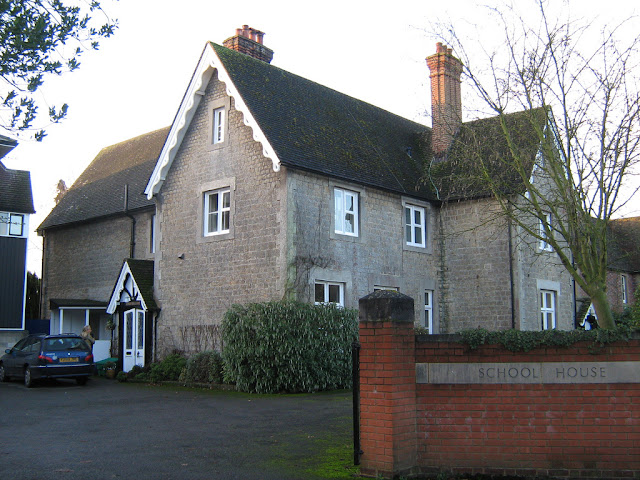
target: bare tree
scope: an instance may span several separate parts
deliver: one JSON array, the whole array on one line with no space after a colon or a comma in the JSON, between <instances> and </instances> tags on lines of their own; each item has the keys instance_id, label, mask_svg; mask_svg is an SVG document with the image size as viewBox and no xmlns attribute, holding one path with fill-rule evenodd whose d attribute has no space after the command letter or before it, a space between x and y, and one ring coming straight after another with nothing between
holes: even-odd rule
<instances>
[{"instance_id":1,"label":"bare tree","mask_svg":"<svg viewBox=\"0 0 640 480\"><path fill-rule=\"evenodd\" d=\"M629 29L634 18L599 29L593 21L576 20L551 13L551 4L544 0L535 0L535 14L519 12L513 4L490 10L503 34L501 47L493 51L484 51L483 68L475 68L479 58L476 45L467 49L452 24L441 27L439 35L452 46L464 65L463 75L496 118L498 144L507 146L507 155L478 155L475 180L497 199L505 216L532 238L553 250L576 282L590 298L602 328L614 328L613 315L606 295L607 257L607 227L610 221L632 198L639 188L629 188L630 179L638 165L640 150L640 108L637 28ZM539 147L537 156L532 160L520 146L524 130L534 135ZM519 121L513 121L513 112L519 112ZM494 27L484 24L484 33ZM623 36L635 29L631 38Z\"/></svg>"}]
</instances>

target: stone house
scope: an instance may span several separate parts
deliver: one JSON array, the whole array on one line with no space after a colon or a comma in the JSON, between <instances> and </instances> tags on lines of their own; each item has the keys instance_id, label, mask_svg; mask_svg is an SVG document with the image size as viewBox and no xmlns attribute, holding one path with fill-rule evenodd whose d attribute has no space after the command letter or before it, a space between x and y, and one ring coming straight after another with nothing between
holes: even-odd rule
<instances>
[{"instance_id":1,"label":"stone house","mask_svg":"<svg viewBox=\"0 0 640 480\"><path fill-rule=\"evenodd\" d=\"M453 125L460 117L460 62L442 45L427 60L432 76L433 129L408 120L270 65L273 52L263 44L263 33L245 26L221 45L207 43L171 126L103 149L37 230L44 240L42 308L51 318L53 327L66 331L90 323L101 341L119 340L115 352L126 370L172 350L197 351L218 345L217 327L231 304L275 300L285 298L357 308L358 299L377 289L394 289L415 298L415 316L430 333L446 333L479 326L495 329L573 328L575 313L574 284L546 245L523 241L526 236L494 214L496 206L490 195L476 191L456 191L443 173L427 182L432 165L446 166L457 156L447 152L452 139L464 131L474 132L483 122ZM535 143L526 146L533 165L540 149ZM118 329L109 332L110 318Z\"/></svg>"},{"instance_id":2,"label":"stone house","mask_svg":"<svg viewBox=\"0 0 640 480\"><path fill-rule=\"evenodd\" d=\"M25 327L25 312L27 269L27 252L29 229L29 219L31 214L35 213L32 194L30 172L26 171L9 169L0 162L0 341L3 345L10 346L22 337ZM17 141L4 136L0 134L0 160L6 155L17 146Z\"/></svg>"}]
</instances>

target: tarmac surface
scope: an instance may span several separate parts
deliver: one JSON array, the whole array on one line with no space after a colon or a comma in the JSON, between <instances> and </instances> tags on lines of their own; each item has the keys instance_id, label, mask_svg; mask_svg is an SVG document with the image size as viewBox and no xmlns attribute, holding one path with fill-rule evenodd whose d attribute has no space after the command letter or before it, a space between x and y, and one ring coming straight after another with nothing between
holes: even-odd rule
<instances>
[{"instance_id":1,"label":"tarmac surface","mask_svg":"<svg viewBox=\"0 0 640 480\"><path fill-rule=\"evenodd\" d=\"M85 387L66 380L43 383L29 390L19 381L0 384L0 479L11 480L171 479L253 479L272 480L332 478L331 473L322 473L312 460L337 447L345 451L344 468L352 466L352 405L350 392L335 392L304 395L250 395L231 392L125 383L94 377Z\"/></svg>"}]
</instances>

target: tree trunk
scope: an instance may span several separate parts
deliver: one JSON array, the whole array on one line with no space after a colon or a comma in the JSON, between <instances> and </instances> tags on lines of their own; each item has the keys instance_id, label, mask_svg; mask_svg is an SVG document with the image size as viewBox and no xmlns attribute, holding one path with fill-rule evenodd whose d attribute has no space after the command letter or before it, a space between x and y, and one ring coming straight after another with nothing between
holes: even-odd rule
<instances>
[{"instance_id":1,"label":"tree trunk","mask_svg":"<svg viewBox=\"0 0 640 480\"><path fill-rule=\"evenodd\" d=\"M615 328L615 322L605 291L599 290L589 295L595 310L599 327L606 329L611 329Z\"/></svg>"}]
</instances>

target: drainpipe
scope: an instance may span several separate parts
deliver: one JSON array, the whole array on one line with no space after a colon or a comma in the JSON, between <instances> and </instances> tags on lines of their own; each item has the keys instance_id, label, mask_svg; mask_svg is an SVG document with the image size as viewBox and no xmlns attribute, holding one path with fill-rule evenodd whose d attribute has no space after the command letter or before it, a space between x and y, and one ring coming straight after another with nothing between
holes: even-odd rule
<instances>
[{"instance_id":1,"label":"drainpipe","mask_svg":"<svg viewBox=\"0 0 640 480\"><path fill-rule=\"evenodd\" d=\"M511 315L511 320L512 326L510 327L514 330L516 325L515 314L515 306L514 283L513 255L512 234L512 224L511 219L507 219L508 221L508 236L509 258L509 270L511 289L510 287Z\"/></svg>"},{"instance_id":2,"label":"drainpipe","mask_svg":"<svg viewBox=\"0 0 640 480\"><path fill-rule=\"evenodd\" d=\"M129 254L129 258L134 258L135 246L135 231L136 221L133 215L129 214L128 203L128 184L124 184L124 211L125 215L131 219L130 247Z\"/></svg>"}]
</instances>

